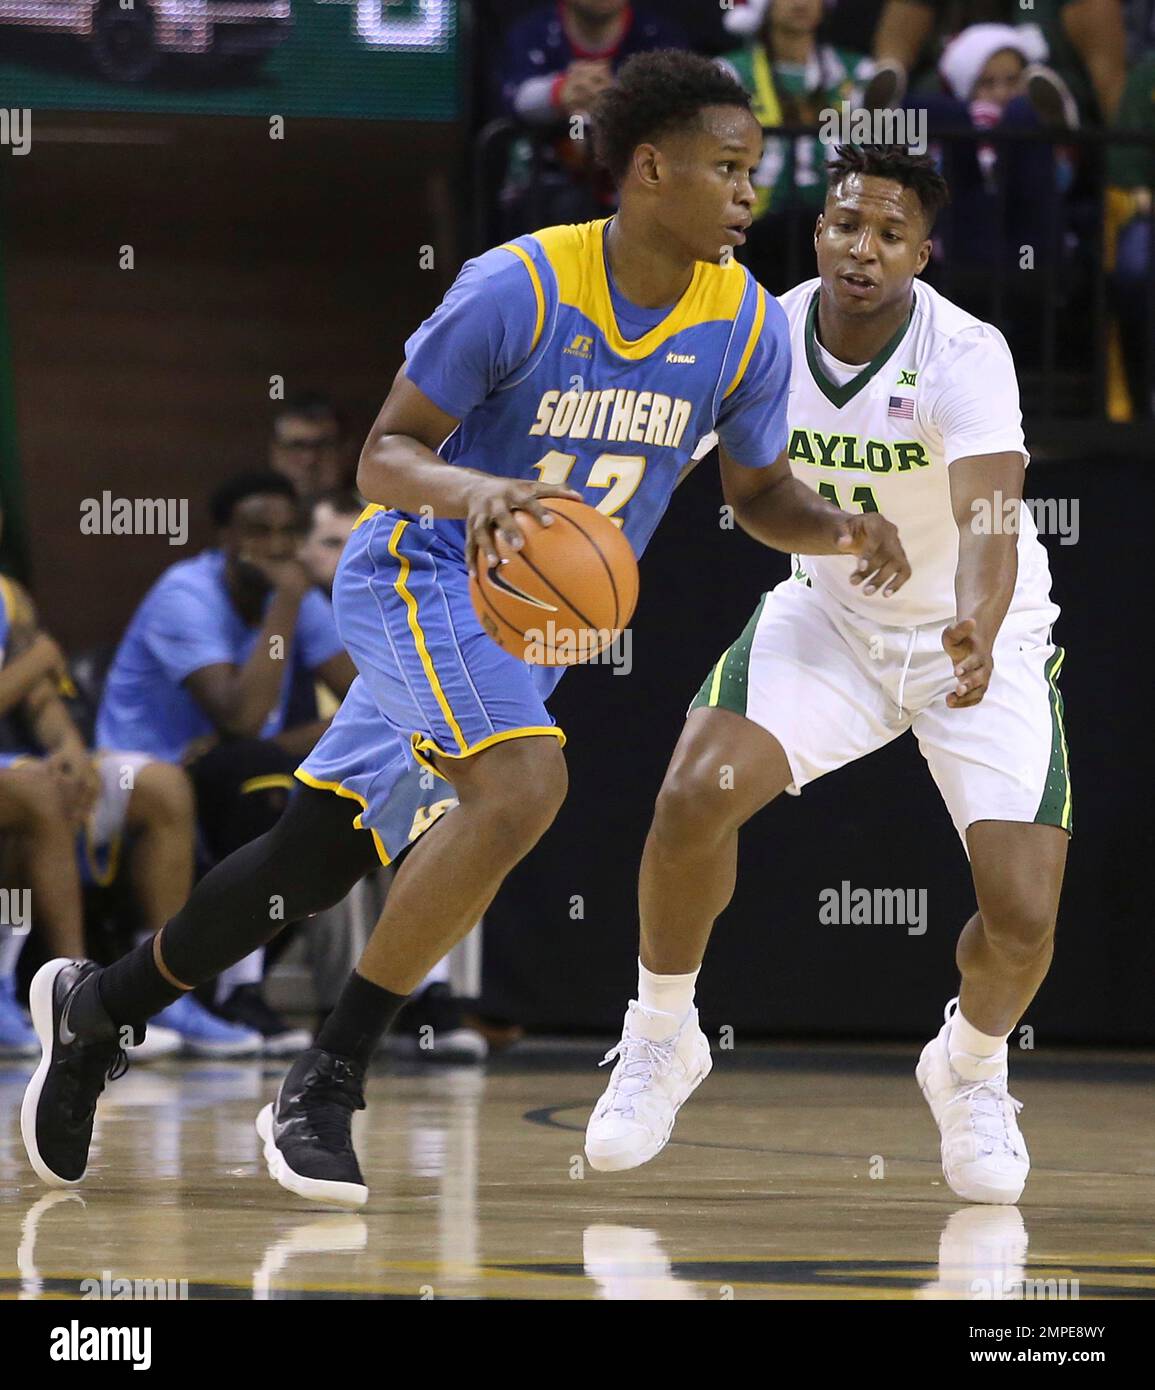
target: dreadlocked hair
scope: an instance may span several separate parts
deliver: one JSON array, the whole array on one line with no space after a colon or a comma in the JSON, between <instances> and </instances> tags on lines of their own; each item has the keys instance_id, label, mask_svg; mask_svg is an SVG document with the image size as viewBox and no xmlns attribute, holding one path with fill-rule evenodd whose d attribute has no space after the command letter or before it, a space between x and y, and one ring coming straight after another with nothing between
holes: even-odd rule
<instances>
[{"instance_id":1,"label":"dreadlocked hair","mask_svg":"<svg viewBox=\"0 0 1155 1390\"><path fill-rule=\"evenodd\" d=\"M950 198L948 186L928 156L911 154L904 145L863 145L843 144L835 147L835 155L827 164L828 186L832 191L847 177L854 174L892 180L914 191L923 211L929 233L938 215Z\"/></svg>"}]
</instances>

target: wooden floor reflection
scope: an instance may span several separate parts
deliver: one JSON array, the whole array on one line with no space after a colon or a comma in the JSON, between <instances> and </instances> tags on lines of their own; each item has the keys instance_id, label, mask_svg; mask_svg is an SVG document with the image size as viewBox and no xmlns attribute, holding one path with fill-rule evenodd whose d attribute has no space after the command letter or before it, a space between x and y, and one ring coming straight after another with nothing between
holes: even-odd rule
<instances>
[{"instance_id":1,"label":"wooden floor reflection","mask_svg":"<svg viewBox=\"0 0 1155 1390\"><path fill-rule=\"evenodd\" d=\"M88 1181L78 1192L47 1192L28 1169L19 1140L18 1105L29 1065L0 1063L0 1298L77 1298L84 1279L185 1280L189 1298L871 1299L1064 1297L1155 1298L1155 1056L1138 1054L1023 1057L1012 1077L1035 1169L1019 1207L972 1207L958 1202L941 1179L935 1129L912 1077L918 1048L776 1048L717 1055L714 1074L682 1112L674 1141L657 1161L626 1175L598 1175L582 1164L580 1131L604 1080L594 1045L532 1046L482 1069L384 1068L371 1082L371 1109L357 1118L358 1145L372 1197L361 1214L333 1213L294 1198L266 1178L252 1119L283 1071L270 1063L162 1063L136 1068L109 1089Z\"/></svg>"}]
</instances>

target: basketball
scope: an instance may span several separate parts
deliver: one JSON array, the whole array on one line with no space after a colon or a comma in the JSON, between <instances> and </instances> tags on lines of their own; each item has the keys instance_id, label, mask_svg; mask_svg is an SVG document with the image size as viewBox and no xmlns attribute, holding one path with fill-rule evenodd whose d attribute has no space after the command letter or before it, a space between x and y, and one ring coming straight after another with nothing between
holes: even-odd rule
<instances>
[{"instance_id":1,"label":"basketball","mask_svg":"<svg viewBox=\"0 0 1155 1390\"><path fill-rule=\"evenodd\" d=\"M484 630L502 649L530 663L549 666L570 665L589 661L613 642L632 617L640 585L633 548L614 522L585 503L553 497L540 499L543 507L554 514L553 524L545 527L523 511L514 514L526 540L519 552L509 547L499 534L494 537L500 565L491 568L479 557L478 573L470 582L471 599Z\"/></svg>"}]
</instances>

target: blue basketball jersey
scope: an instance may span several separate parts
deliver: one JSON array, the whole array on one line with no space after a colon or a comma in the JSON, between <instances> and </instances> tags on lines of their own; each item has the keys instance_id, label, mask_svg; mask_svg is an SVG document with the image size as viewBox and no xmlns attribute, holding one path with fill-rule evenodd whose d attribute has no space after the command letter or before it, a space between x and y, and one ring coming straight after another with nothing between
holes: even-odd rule
<instances>
[{"instance_id":1,"label":"blue basketball jersey","mask_svg":"<svg viewBox=\"0 0 1155 1390\"><path fill-rule=\"evenodd\" d=\"M553 227L517 239L467 263L440 308L406 343L406 375L436 404L461 422L439 451L448 461L505 477L567 485L617 523L640 556L667 505L679 474L703 436L715 430L737 462L758 468L772 463L785 448L790 355L785 317L778 305L737 262L721 265L698 261L688 290L668 310L648 311L623 303L614 289L603 242L609 218L584 224ZM455 550L464 548L464 523L433 519L434 527ZM620 317L629 332L652 323L640 336L624 337Z\"/></svg>"},{"instance_id":2,"label":"blue basketball jersey","mask_svg":"<svg viewBox=\"0 0 1155 1390\"><path fill-rule=\"evenodd\" d=\"M605 221L545 229L467 262L443 303L406 343L406 376L458 424L438 452L451 463L503 477L568 485L615 521L640 556L664 511L679 475L705 434L716 431L735 461L754 468L771 464L785 451L790 354L785 314L740 265L696 264L687 292L673 305L654 310L631 304L616 289L604 250ZM361 673L330 727L296 774L303 782L349 797L363 808L353 824L372 829L386 863L451 803L432 754L461 759L512 737L563 736L544 703L565 669L528 666L491 642L473 611L465 572L463 521L411 516L374 504L366 509L344 551L333 590L339 634ZM438 774L422 786L417 763Z\"/></svg>"}]
</instances>

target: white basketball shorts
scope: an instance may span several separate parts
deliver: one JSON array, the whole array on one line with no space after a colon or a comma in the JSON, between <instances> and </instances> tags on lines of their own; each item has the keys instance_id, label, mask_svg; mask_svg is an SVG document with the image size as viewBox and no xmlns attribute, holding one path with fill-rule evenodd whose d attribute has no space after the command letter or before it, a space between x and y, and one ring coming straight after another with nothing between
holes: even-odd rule
<instances>
[{"instance_id":1,"label":"white basketball shorts","mask_svg":"<svg viewBox=\"0 0 1155 1390\"><path fill-rule=\"evenodd\" d=\"M945 702L956 683L950 659L942 648L943 623L912 627L885 627L837 603L796 575L764 595L742 634L715 665L689 708L720 707L745 716L771 733L784 749L794 779L790 792L881 747L911 728L964 845L967 827L979 820L1034 822L1072 830L1072 803L1062 699L1056 682L1065 654L1050 641L1050 624L1057 610L1047 602L1010 611L995 642L993 678L982 701L975 707L953 710Z\"/></svg>"}]
</instances>

